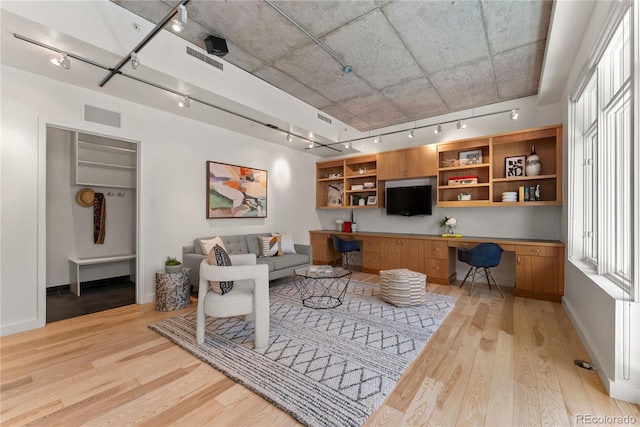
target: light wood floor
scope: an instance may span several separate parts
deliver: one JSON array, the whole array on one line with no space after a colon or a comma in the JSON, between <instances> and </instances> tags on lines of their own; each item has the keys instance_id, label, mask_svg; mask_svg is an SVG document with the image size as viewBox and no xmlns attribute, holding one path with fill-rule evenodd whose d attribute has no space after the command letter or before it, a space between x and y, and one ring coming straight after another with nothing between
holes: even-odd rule
<instances>
[{"instance_id":1,"label":"light wood floor","mask_svg":"<svg viewBox=\"0 0 640 427\"><path fill-rule=\"evenodd\" d=\"M139 306L134 305L49 324L41 329L0 338L1 366L0 424L4 426L29 425L74 425L223 426L289 426L298 424L290 416L149 329L149 324L194 308L194 304L184 310L165 313L155 311L153 303ZM561 304L513 297L508 291L505 300L481 285L475 287L473 298L457 287L428 285L429 291L458 297L457 304L417 359L410 365L392 393L365 425L372 426L467 425L510 426L587 424L580 415L619 417L631 414L640 425L640 407L608 397L596 373L578 368L572 363L576 359L589 359ZM379 276L357 273L352 278L376 283Z\"/></svg>"}]
</instances>

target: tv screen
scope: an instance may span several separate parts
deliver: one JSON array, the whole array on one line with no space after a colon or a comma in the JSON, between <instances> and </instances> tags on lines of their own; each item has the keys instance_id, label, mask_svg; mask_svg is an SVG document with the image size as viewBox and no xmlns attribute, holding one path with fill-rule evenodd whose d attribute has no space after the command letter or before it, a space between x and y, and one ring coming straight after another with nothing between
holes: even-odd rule
<instances>
[{"instance_id":1,"label":"tv screen","mask_svg":"<svg viewBox=\"0 0 640 427\"><path fill-rule=\"evenodd\" d=\"M421 186L386 188L386 207L387 215L413 216L418 215L432 215L431 185L425 185Z\"/></svg>"}]
</instances>

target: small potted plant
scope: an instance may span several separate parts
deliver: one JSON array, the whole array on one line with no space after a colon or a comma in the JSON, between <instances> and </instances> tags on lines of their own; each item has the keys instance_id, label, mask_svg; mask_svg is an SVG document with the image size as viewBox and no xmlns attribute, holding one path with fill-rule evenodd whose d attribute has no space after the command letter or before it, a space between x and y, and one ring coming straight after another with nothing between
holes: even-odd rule
<instances>
[{"instance_id":1,"label":"small potted plant","mask_svg":"<svg viewBox=\"0 0 640 427\"><path fill-rule=\"evenodd\" d=\"M182 271L182 266L180 261L173 257L167 257L167 259L165 262L165 272L168 273L177 273Z\"/></svg>"}]
</instances>

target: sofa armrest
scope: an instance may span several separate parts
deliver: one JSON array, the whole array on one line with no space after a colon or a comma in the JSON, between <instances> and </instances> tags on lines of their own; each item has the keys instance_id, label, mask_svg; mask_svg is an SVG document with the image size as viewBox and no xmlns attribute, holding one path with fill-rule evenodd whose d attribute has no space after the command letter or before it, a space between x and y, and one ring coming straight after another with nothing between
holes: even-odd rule
<instances>
[{"instance_id":1,"label":"sofa armrest","mask_svg":"<svg viewBox=\"0 0 640 427\"><path fill-rule=\"evenodd\" d=\"M304 254L309 256L310 263L314 262L313 261L312 250L312 246L308 245L296 244L294 246L297 254Z\"/></svg>"},{"instance_id":2,"label":"sofa armrest","mask_svg":"<svg viewBox=\"0 0 640 427\"><path fill-rule=\"evenodd\" d=\"M190 284L194 291L198 289L199 281L199 275L200 263L207 258L203 255L194 253L183 253L182 260L183 267L190 268Z\"/></svg>"},{"instance_id":3,"label":"sofa armrest","mask_svg":"<svg viewBox=\"0 0 640 427\"><path fill-rule=\"evenodd\" d=\"M182 254L188 254L195 253L195 247L192 245L188 245L190 246L183 246L182 249Z\"/></svg>"}]
</instances>

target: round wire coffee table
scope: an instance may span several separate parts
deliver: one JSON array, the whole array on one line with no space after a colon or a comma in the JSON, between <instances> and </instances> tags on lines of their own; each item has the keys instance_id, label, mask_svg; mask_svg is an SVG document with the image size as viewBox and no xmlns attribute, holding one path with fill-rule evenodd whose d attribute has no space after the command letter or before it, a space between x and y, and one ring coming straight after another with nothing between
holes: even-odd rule
<instances>
[{"instance_id":1,"label":"round wire coffee table","mask_svg":"<svg viewBox=\"0 0 640 427\"><path fill-rule=\"evenodd\" d=\"M316 309L324 309L335 308L342 304L352 272L346 269L340 267L320 266L311 266L294 270L294 283L301 298L304 306Z\"/></svg>"}]
</instances>

